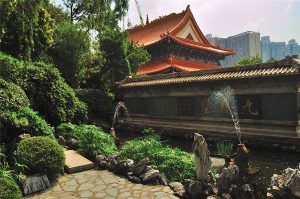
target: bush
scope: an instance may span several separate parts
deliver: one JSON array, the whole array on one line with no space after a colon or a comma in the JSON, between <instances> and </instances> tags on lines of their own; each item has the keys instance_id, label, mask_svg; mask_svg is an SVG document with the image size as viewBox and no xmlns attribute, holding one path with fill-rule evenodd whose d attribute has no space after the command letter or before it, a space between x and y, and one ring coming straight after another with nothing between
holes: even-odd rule
<instances>
[{"instance_id":1,"label":"bush","mask_svg":"<svg viewBox=\"0 0 300 199\"><path fill-rule=\"evenodd\" d=\"M75 96L75 92L70 86L66 84L59 71L53 66L48 64L32 62L22 62L8 56L0 53L0 76L6 80L11 81L20 86L25 91L31 102L33 109L38 111L42 115L44 115L47 121L52 125L56 125L62 122L69 122L75 119L81 118L83 120L87 118L87 107Z\"/></svg>"},{"instance_id":2,"label":"bush","mask_svg":"<svg viewBox=\"0 0 300 199\"><path fill-rule=\"evenodd\" d=\"M114 142L111 136L103 131L102 128L99 128L93 125L79 125L79 126L68 123L63 123L65 124L62 124L57 127L57 131L58 135L62 135L66 140L68 143L71 139L75 139L77 142L77 147L83 150L84 155L90 159L94 158L96 154L99 154L110 155L116 152L116 147Z\"/></svg>"},{"instance_id":3,"label":"bush","mask_svg":"<svg viewBox=\"0 0 300 199\"><path fill-rule=\"evenodd\" d=\"M181 181L186 178L192 178L195 173L195 167L194 158L192 154L182 151L177 148L172 148L167 145L161 143L159 135L152 132L148 131L145 138L141 140L137 139L126 142L123 146L120 153L122 158L127 159L129 158L138 161L146 157L149 157L150 163L156 166L160 171L165 173L168 179L172 181Z\"/></svg>"},{"instance_id":4,"label":"bush","mask_svg":"<svg viewBox=\"0 0 300 199\"><path fill-rule=\"evenodd\" d=\"M108 96L106 92L105 94L104 88L103 90L95 89L78 89L77 91L76 89L76 94L81 101L85 102L88 106L88 116L89 120L97 122L101 121L110 122L113 114L114 109L112 101L113 101L112 97Z\"/></svg>"},{"instance_id":5,"label":"bush","mask_svg":"<svg viewBox=\"0 0 300 199\"><path fill-rule=\"evenodd\" d=\"M0 110L0 114L2 114L7 111L17 111L21 109L22 108L27 107L30 105L29 100L27 96L23 90L20 87L13 83L9 82L7 82L0 77L0 105L1 103Z\"/></svg>"},{"instance_id":6,"label":"bush","mask_svg":"<svg viewBox=\"0 0 300 199\"><path fill-rule=\"evenodd\" d=\"M43 173L47 174L49 178L53 179L56 175L62 171L64 167L65 158L63 148L53 139L46 137L31 137L22 140L18 145L16 151L14 152L14 156L17 162L21 164L25 165L29 168L26 171L27 174Z\"/></svg>"},{"instance_id":7,"label":"bush","mask_svg":"<svg viewBox=\"0 0 300 199\"><path fill-rule=\"evenodd\" d=\"M21 199L22 197L21 191L20 190L17 184L12 180L8 178L0 178L0 198L3 199Z\"/></svg>"},{"instance_id":8,"label":"bush","mask_svg":"<svg viewBox=\"0 0 300 199\"><path fill-rule=\"evenodd\" d=\"M217 149L218 154L225 155L232 155L233 153L233 144L231 142L225 141L221 141L216 143Z\"/></svg>"}]
</instances>

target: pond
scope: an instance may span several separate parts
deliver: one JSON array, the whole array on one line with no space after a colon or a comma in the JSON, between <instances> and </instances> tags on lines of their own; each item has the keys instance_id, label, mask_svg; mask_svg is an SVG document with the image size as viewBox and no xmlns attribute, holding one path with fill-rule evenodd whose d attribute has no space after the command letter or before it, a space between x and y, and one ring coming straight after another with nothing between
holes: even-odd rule
<instances>
[{"instance_id":1,"label":"pond","mask_svg":"<svg viewBox=\"0 0 300 199\"><path fill-rule=\"evenodd\" d=\"M275 173L277 174L281 174L283 170L288 167L295 168L299 165L300 161L300 155L295 152L286 152L275 150L270 150L258 148L249 148L249 159L250 167L259 169L260 171L251 178L251 182L260 182L265 184L269 184L271 176ZM169 137L162 140L167 144L173 147L179 148L187 152L192 152L192 145L193 141L185 138ZM122 133L118 133L118 137L123 141L129 140L142 136L138 134L127 133L123 132ZM209 144L209 149L211 153L216 153L216 144Z\"/></svg>"}]
</instances>

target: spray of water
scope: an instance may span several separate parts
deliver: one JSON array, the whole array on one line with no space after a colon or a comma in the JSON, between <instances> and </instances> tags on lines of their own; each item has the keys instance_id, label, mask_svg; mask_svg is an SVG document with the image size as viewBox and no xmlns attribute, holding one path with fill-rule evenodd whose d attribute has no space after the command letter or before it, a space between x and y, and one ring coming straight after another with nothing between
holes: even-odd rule
<instances>
[{"instance_id":1,"label":"spray of water","mask_svg":"<svg viewBox=\"0 0 300 199\"><path fill-rule=\"evenodd\" d=\"M129 113L127 107L126 107L124 102L118 102L115 109L113 119L112 128L114 128L115 123L118 117L119 117L120 111L122 108L125 112L125 116L128 115L129 115Z\"/></svg>"},{"instance_id":2,"label":"spray of water","mask_svg":"<svg viewBox=\"0 0 300 199\"><path fill-rule=\"evenodd\" d=\"M237 106L237 102L235 98L234 91L233 89L228 86L218 91L215 91L211 96L209 100L210 108L210 110L220 113L220 108L226 108L229 112L233 122L237 136L239 142L241 145L241 132L240 128L238 111Z\"/></svg>"}]
</instances>

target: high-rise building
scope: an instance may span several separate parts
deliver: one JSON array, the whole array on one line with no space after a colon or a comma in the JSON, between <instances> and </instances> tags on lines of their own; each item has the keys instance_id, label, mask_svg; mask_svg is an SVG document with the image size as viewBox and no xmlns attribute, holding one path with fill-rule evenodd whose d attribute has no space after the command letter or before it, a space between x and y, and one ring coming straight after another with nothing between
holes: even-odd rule
<instances>
[{"instance_id":1,"label":"high-rise building","mask_svg":"<svg viewBox=\"0 0 300 199\"><path fill-rule=\"evenodd\" d=\"M286 54L290 56L295 55L299 55L299 46L295 39L290 39L292 40L289 40L287 45L286 48Z\"/></svg>"},{"instance_id":2,"label":"high-rise building","mask_svg":"<svg viewBox=\"0 0 300 199\"><path fill-rule=\"evenodd\" d=\"M265 37L261 37L261 42L260 40L261 48L261 54L263 62L264 62L268 61L271 57L271 52L270 37L268 36L263 36Z\"/></svg>"},{"instance_id":3,"label":"high-rise building","mask_svg":"<svg viewBox=\"0 0 300 199\"><path fill-rule=\"evenodd\" d=\"M276 58L274 59L279 60L284 59L287 54L286 53L286 42L275 42L276 44Z\"/></svg>"}]
</instances>

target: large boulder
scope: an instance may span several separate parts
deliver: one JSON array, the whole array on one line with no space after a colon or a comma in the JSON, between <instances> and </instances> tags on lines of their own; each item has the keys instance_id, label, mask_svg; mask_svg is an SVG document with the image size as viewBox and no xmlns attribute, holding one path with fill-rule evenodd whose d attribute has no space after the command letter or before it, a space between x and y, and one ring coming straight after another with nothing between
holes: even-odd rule
<instances>
[{"instance_id":1,"label":"large boulder","mask_svg":"<svg viewBox=\"0 0 300 199\"><path fill-rule=\"evenodd\" d=\"M154 182L157 181L160 175L160 172L157 170L154 169L150 170L141 175L140 177L144 183Z\"/></svg>"}]
</instances>

